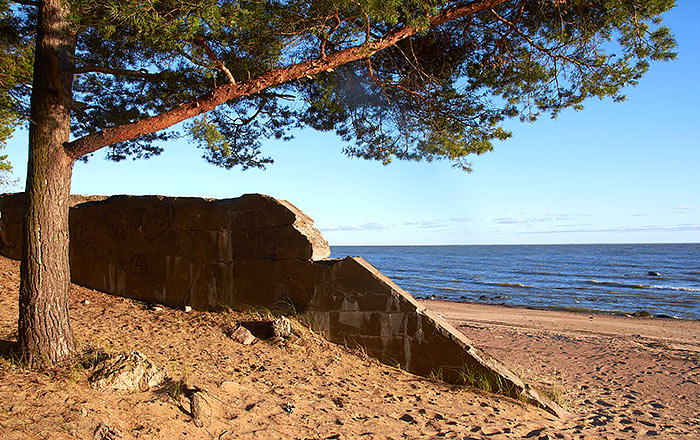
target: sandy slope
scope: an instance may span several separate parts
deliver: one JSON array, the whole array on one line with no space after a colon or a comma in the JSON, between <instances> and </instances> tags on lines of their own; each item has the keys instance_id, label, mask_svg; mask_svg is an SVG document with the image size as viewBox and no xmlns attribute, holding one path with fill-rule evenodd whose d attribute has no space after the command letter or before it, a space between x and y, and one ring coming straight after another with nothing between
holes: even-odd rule
<instances>
[{"instance_id":1,"label":"sandy slope","mask_svg":"<svg viewBox=\"0 0 700 440\"><path fill-rule=\"evenodd\" d=\"M360 352L332 344L296 323L295 333L283 346L261 340L249 347L238 344L226 335L241 322L265 317L232 311L219 313L190 312L168 309L153 312L137 302L74 286L71 295L71 318L80 348L97 348L112 353L138 349L168 370L172 379L156 389L136 393L94 391L85 380L90 372L74 363L50 372L39 373L23 370L7 352L16 336L18 263L0 257L0 439L91 439L100 422L119 430L126 439L296 439L390 439L439 438L462 439L643 438L649 430L670 438L698 438L698 351L682 351L647 338L605 336L523 327L513 323L486 325L473 317L453 322L510 364L526 366L521 372L554 389L561 388L577 415L569 421L554 420L549 414L509 399L419 378L369 359ZM182 379L208 391L206 425L200 429L191 422L188 402L178 396L177 383ZM452 304L439 310L453 320ZM639 368L636 358L644 358L648 364ZM698 327L689 327L696 338Z\"/></svg>"}]
</instances>

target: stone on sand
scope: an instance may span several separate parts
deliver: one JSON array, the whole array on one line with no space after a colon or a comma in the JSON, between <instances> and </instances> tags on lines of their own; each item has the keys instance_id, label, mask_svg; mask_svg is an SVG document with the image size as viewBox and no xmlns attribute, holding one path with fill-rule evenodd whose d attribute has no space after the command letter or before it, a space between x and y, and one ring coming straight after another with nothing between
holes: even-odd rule
<instances>
[{"instance_id":1,"label":"stone on sand","mask_svg":"<svg viewBox=\"0 0 700 440\"><path fill-rule=\"evenodd\" d=\"M137 351L133 351L127 354L122 354L109 358L98 364L94 373L90 376L89 381L93 387L98 390L103 391L108 389L133 391L140 390L145 390L158 385L165 379L165 370L158 367L144 355Z\"/></svg>"},{"instance_id":2,"label":"stone on sand","mask_svg":"<svg viewBox=\"0 0 700 440\"><path fill-rule=\"evenodd\" d=\"M289 337L292 333L291 324L288 318L282 316L272 322L272 327L273 333L275 337L285 339Z\"/></svg>"},{"instance_id":3,"label":"stone on sand","mask_svg":"<svg viewBox=\"0 0 700 440\"><path fill-rule=\"evenodd\" d=\"M231 334L231 338L235 341L244 345L249 345L253 343L256 339L254 335L246 328L242 326L240 326Z\"/></svg>"}]
</instances>

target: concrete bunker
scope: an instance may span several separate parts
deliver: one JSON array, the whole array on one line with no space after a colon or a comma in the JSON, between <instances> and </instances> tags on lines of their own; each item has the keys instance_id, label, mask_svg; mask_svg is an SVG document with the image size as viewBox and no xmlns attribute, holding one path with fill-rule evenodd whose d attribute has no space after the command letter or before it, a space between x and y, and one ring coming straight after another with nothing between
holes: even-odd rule
<instances>
[{"instance_id":1,"label":"concrete bunker","mask_svg":"<svg viewBox=\"0 0 700 440\"><path fill-rule=\"evenodd\" d=\"M362 258L329 259L330 248L310 218L289 202L258 194L248 194L235 199L212 199L153 196L72 196L70 212L70 256L72 281L83 286L126 297L178 307L190 306L194 308L211 310L243 304L275 308L284 302L293 306L302 319L332 342L362 346L370 356L422 376L436 375L448 382L487 386L493 391L530 402L560 416L565 414L564 410L521 380L498 361L483 351L441 317L429 310ZM0 253L15 260L21 257L21 221L24 204L24 193L0 195Z\"/></svg>"}]
</instances>

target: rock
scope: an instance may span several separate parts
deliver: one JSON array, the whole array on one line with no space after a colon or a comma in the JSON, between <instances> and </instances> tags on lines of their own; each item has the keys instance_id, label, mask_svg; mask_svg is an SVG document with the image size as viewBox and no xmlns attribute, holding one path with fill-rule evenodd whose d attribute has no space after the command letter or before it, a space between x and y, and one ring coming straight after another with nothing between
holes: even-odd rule
<instances>
[{"instance_id":1,"label":"rock","mask_svg":"<svg viewBox=\"0 0 700 440\"><path fill-rule=\"evenodd\" d=\"M184 307L184 311L188 313L192 311L192 307L188 305L187 305L185 306Z\"/></svg>"},{"instance_id":2,"label":"rock","mask_svg":"<svg viewBox=\"0 0 700 440\"><path fill-rule=\"evenodd\" d=\"M249 330L242 326L240 326L231 334L231 338L235 341L244 345L250 345L255 341L255 337Z\"/></svg>"},{"instance_id":3,"label":"rock","mask_svg":"<svg viewBox=\"0 0 700 440\"><path fill-rule=\"evenodd\" d=\"M286 317L282 316L272 322L272 327L273 333L275 337L285 339L289 337L292 333L290 321Z\"/></svg>"},{"instance_id":4,"label":"rock","mask_svg":"<svg viewBox=\"0 0 700 440\"><path fill-rule=\"evenodd\" d=\"M647 275L650 276L655 277L659 277L662 275L659 272L655 271L648 271Z\"/></svg>"},{"instance_id":5,"label":"rock","mask_svg":"<svg viewBox=\"0 0 700 440\"><path fill-rule=\"evenodd\" d=\"M116 390L126 390L130 391L145 390L160 384L165 378L165 370L158 367L138 351L133 351L128 354L123 354L109 358L101 362L88 380L95 389L102 391L109 389Z\"/></svg>"},{"instance_id":6,"label":"rock","mask_svg":"<svg viewBox=\"0 0 700 440\"><path fill-rule=\"evenodd\" d=\"M638 317L652 317L652 315L650 312L642 310L643 311L638 311L633 314L633 316Z\"/></svg>"},{"instance_id":7,"label":"rock","mask_svg":"<svg viewBox=\"0 0 700 440\"><path fill-rule=\"evenodd\" d=\"M407 413L403 415L398 419L400 420L407 423L411 424L415 424L416 422L415 418Z\"/></svg>"},{"instance_id":8,"label":"rock","mask_svg":"<svg viewBox=\"0 0 700 440\"><path fill-rule=\"evenodd\" d=\"M93 440L118 440L123 438L123 435L118 429L110 427L102 423L100 423L95 430L93 437Z\"/></svg>"}]
</instances>

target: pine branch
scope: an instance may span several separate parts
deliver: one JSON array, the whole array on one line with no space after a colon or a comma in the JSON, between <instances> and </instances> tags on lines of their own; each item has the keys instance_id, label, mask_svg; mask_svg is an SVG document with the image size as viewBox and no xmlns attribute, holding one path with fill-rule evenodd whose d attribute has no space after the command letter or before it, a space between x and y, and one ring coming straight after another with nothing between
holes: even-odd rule
<instances>
[{"instance_id":1,"label":"pine branch","mask_svg":"<svg viewBox=\"0 0 700 440\"><path fill-rule=\"evenodd\" d=\"M341 65L366 58L395 45L400 41L418 33L423 29L415 26L405 25L386 34L381 38L328 54L323 58L274 69L244 82L225 84L217 87L208 93L196 99L154 116L145 118L131 123L105 129L67 143L65 147L67 153L73 160L96 151L106 146L126 141L164 129L190 118L212 110L227 101L253 95L270 87L331 70ZM491 9L509 0L478 0L448 9L428 18L429 27L433 27L483 11Z\"/></svg>"},{"instance_id":2,"label":"pine branch","mask_svg":"<svg viewBox=\"0 0 700 440\"><path fill-rule=\"evenodd\" d=\"M117 69L100 66L83 66L79 67L75 67L74 74L99 73L108 74L116 76L122 76L144 78L154 78L159 76L159 74L153 74L144 69L135 70L125 69Z\"/></svg>"},{"instance_id":3,"label":"pine branch","mask_svg":"<svg viewBox=\"0 0 700 440\"><path fill-rule=\"evenodd\" d=\"M195 43L203 49L206 54L210 59L226 76L230 84L237 84L230 70L226 66L218 57L216 54L210 47L204 38L200 37L195 38Z\"/></svg>"},{"instance_id":4,"label":"pine branch","mask_svg":"<svg viewBox=\"0 0 700 440\"><path fill-rule=\"evenodd\" d=\"M507 25L517 34L534 48L544 53L554 59L562 59L571 63L576 66L596 67L600 67L592 64L581 61L564 54L555 53L552 49L543 46L539 44L517 27L516 23L512 22L498 14L493 8L489 11L500 21Z\"/></svg>"}]
</instances>

